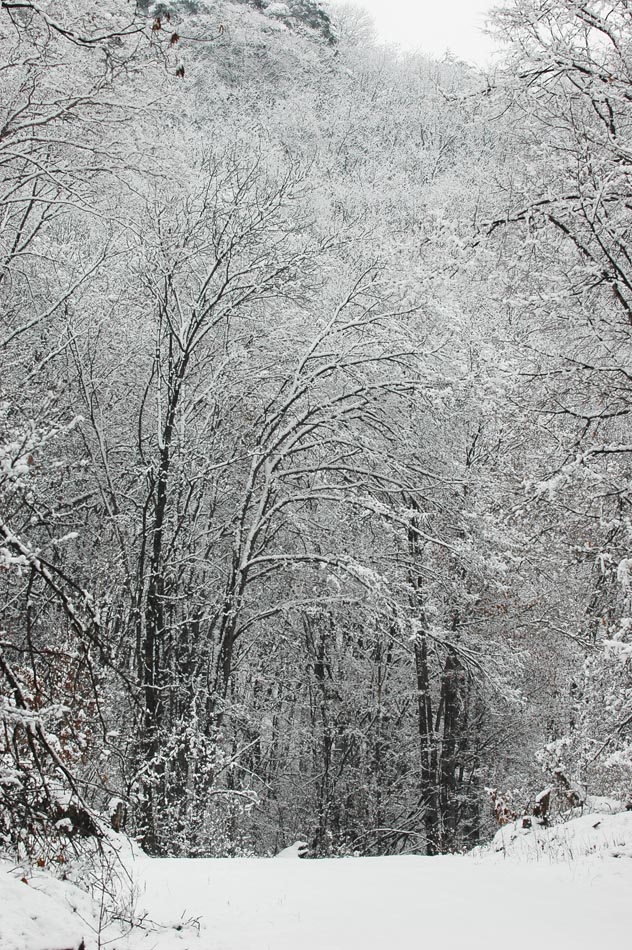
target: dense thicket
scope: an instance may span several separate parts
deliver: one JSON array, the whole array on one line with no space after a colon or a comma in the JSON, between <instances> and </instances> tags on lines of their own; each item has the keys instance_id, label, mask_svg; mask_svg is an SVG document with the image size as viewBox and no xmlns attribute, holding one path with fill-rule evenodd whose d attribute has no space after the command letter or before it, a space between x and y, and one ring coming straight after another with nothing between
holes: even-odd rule
<instances>
[{"instance_id":1,"label":"dense thicket","mask_svg":"<svg viewBox=\"0 0 632 950\"><path fill-rule=\"evenodd\" d=\"M265 853L302 836L317 854L456 850L474 843L492 827L485 788L501 789L522 809L546 782L540 767L593 793L630 795L628 379L630 316L630 9L625 1L517 0L497 17L508 40L507 67L489 78L454 60L438 63L372 45L361 16L334 16L311 4L148 3L3 1L0 5L0 604L0 839L7 850L56 854L111 820L157 854Z\"/></svg>"}]
</instances>

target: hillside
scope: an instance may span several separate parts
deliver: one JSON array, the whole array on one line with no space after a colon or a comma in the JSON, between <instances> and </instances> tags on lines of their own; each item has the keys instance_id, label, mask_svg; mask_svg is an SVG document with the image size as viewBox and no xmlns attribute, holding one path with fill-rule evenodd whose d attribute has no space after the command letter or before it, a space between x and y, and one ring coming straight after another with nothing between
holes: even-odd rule
<instances>
[{"instance_id":1,"label":"hillside","mask_svg":"<svg viewBox=\"0 0 632 950\"><path fill-rule=\"evenodd\" d=\"M302 838L314 859L427 858L467 853L523 819L559 824L600 798L632 804L632 434L632 189L632 34L625 0L508 0L493 21L506 54L489 76L449 56L438 62L381 45L357 18L311 2L1 0L0 31L0 855L8 864L76 877L111 833L127 834L154 860L264 859Z\"/></svg>"}]
</instances>

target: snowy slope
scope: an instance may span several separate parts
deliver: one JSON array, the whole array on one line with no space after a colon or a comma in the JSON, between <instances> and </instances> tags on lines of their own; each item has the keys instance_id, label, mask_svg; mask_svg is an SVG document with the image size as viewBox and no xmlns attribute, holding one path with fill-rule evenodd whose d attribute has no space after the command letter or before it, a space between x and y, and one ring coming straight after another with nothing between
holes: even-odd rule
<instances>
[{"instance_id":1,"label":"snowy slope","mask_svg":"<svg viewBox=\"0 0 632 950\"><path fill-rule=\"evenodd\" d=\"M528 860L569 861L593 856L597 857L632 858L632 811L614 815L603 814L587 814L566 822L546 828L535 825L529 829L522 828L520 821L511 823L499 829L490 848L507 857Z\"/></svg>"},{"instance_id":2,"label":"snowy slope","mask_svg":"<svg viewBox=\"0 0 632 950\"><path fill-rule=\"evenodd\" d=\"M493 845L466 856L365 858L331 860L269 859L198 860L151 859L135 855L133 872L140 892L135 918L143 923L131 936L107 935L111 950L336 950L374 950L439 946L444 950L550 950L592 950L630 946L632 930L632 814L590 815L531 836L505 829L505 846ZM83 935L88 950L97 946L98 914L85 896L82 904L73 886L36 878L28 886L6 873L9 866L0 867L0 950L76 950ZM46 887L47 895L36 893L35 886Z\"/></svg>"},{"instance_id":3,"label":"snowy slope","mask_svg":"<svg viewBox=\"0 0 632 950\"><path fill-rule=\"evenodd\" d=\"M10 866L0 862L0 950L73 950L77 950L88 928L63 900L54 899L9 874ZM81 894L79 900L85 900L87 895Z\"/></svg>"}]
</instances>

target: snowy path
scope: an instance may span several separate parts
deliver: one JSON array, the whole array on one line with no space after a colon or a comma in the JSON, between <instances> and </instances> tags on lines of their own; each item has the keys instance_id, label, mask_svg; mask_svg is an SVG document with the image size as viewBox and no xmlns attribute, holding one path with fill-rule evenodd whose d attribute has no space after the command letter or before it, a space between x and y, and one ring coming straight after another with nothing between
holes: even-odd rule
<instances>
[{"instance_id":1,"label":"snowy path","mask_svg":"<svg viewBox=\"0 0 632 950\"><path fill-rule=\"evenodd\" d=\"M629 858L596 860L551 866L548 862L527 863L467 857L405 857L332 860L143 860L140 867L146 890L141 900L153 920L174 925L180 917L201 917L200 940L194 938L191 930L146 936L143 946L213 950L379 950L439 946L444 950L528 950L612 950L632 946L632 862Z\"/></svg>"}]
</instances>

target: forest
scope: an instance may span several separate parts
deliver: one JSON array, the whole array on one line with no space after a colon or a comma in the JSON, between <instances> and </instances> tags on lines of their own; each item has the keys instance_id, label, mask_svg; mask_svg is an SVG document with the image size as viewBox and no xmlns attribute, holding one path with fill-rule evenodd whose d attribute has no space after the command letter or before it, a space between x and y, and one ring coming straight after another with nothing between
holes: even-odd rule
<instances>
[{"instance_id":1,"label":"forest","mask_svg":"<svg viewBox=\"0 0 632 950\"><path fill-rule=\"evenodd\" d=\"M632 0L510 0L493 15L502 53L490 70L384 46L359 9L300 0L0 0L0 854L61 865L106 827L131 835L150 856L267 856L301 838L316 857L459 853L493 836L499 820L547 809L553 816L598 795L632 806L632 232Z\"/></svg>"}]
</instances>

